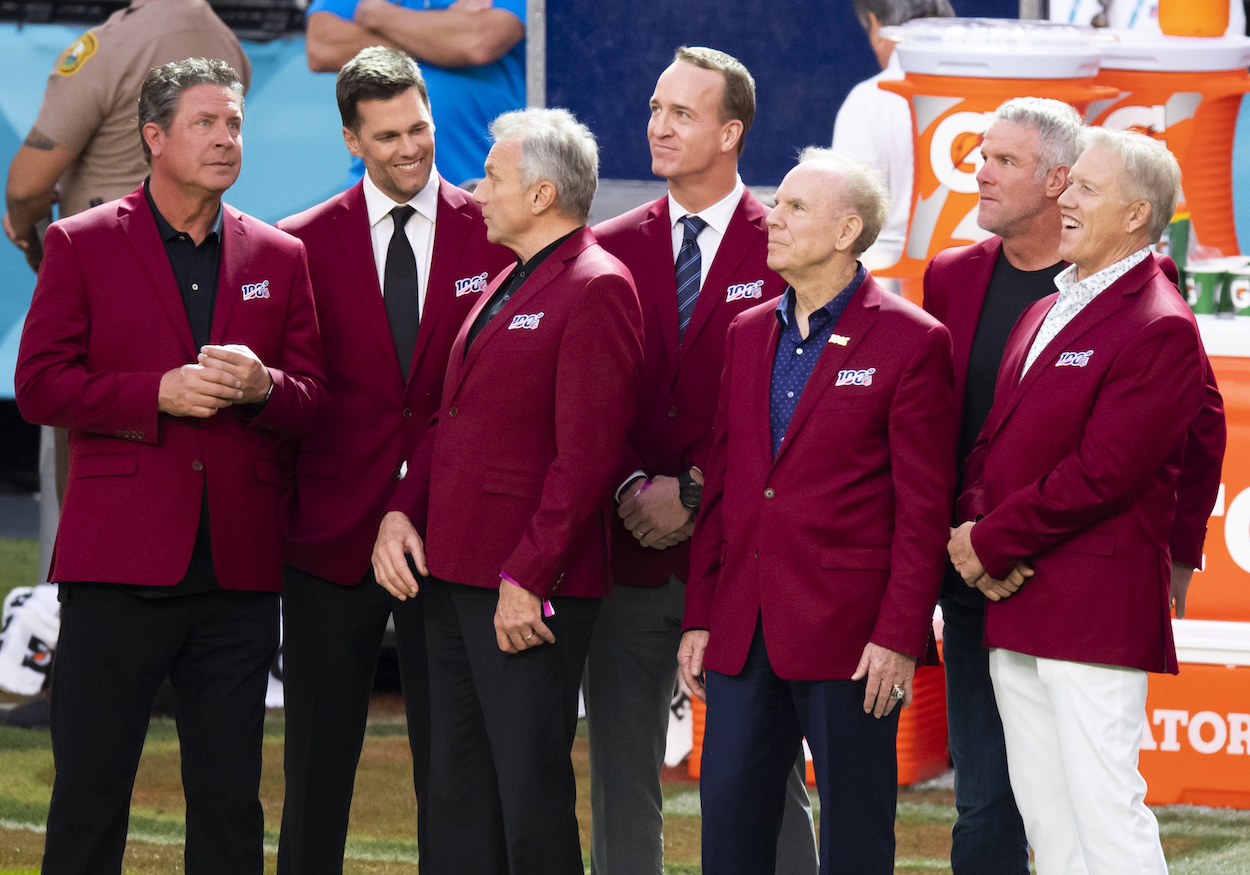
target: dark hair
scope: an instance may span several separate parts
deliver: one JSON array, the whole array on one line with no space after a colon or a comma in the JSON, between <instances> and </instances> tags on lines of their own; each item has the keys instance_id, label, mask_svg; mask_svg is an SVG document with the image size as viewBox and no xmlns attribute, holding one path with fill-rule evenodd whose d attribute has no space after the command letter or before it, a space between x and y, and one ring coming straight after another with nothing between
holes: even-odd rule
<instances>
[{"instance_id":1,"label":"dark hair","mask_svg":"<svg viewBox=\"0 0 1250 875\"><path fill-rule=\"evenodd\" d=\"M194 86L205 84L229 88L237 99L242 114L244 102L244 90L239 74L227 63L218 59L189 58L164 64L149 71L142 84L138 104L138 124L145 160L151 164L151 151L142 133L147 123L157 124L166 133L177 112L182 94Z\"/></svg>"},{"instance_id":2,"label":"dark hair","mask_svg":"<svg viewBox=\"0 0 1250 875\"><path fill-rule=\"evenodd\" d=\"M755 81L745 66L733 56L721 51L704 47L691 47L681 46L675 53L674 62L685 62L701 68L720 72L725 80L719 119L722 124L731 120L742 121L743 129L737 144L738 155L743 152L746 134L752 125L756 107L755 90Z\"/></svg>"},{"instance_id":3,"label":"dark hair","mask_svg":"<svg viewBox=\"0 0 1250 875\"><path fill-rule=\"evenodd\" d=\"M899 25L914 19L944 17L952 17L956 14L948 0L853 0L857 17L866 32L870 30L869 13L873 14L881 26Z\"/></svg>"},{"instance_id":4,"label":"dark hair","mask_svg":"<svg viewBox=\"0 0 1250 875\"><path fill-rule=\"evenodd\" d=\"M365 47L339 71L336 84L336 97L343 125L354 133L358 133L360 122L358 104L362 101L391 99L413 88L417 89L428 110L430 106L427 88L420 69L413 59L402 52L381 46Z\"/></svg>"}]
</instances>

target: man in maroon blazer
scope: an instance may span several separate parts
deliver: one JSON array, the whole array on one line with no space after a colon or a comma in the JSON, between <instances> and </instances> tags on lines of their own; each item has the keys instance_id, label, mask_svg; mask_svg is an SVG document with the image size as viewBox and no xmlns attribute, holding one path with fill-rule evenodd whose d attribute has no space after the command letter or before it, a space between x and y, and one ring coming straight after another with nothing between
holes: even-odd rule
<instances>
[{"instance_id":1,"label":"man in maroon blazer","mask_svg":"<svg viewBox=\"0 0 1250 875\"><path fill-rule=\"evenodd\" d=\"M925 308L952 331L957 409L961 424L957 471L962 484L964 463L993 405L995 384L1008 334L1025 307L1054 293L1053 278L1066 266L1059 254L1061 219L1058 199L1066 187L1068 171L1079 153L1082 122L1071 106L1055 100L1019 97L1001 105L981 147L984 163L978 174L981 196L978 224L996 235L981 243L943 251L930 262L925 277ZM948 565L941 598L951 754L956 774L956 804L960 813L952 832L951 864L954 875L1007 875L1028 872L1027 840L1011 789L1002 727L989 674L989 650L983 645L985 596ZM1183 494L1172 536L1173 581L1179 617L1184 613L1184 587L1201 559L1206 520L1219 482L1224 433L1221 399L1208 363L1208 402L1191 431L1178 494Z\"/></svg>"},{"instance_id":2,"label":"man in maroon blazer","mask_svg":"<svg viewBox=\"0 0 1250 875\"><path fill-rule=\"evenodd\" d=\"M942 550L954 481L953 381L948 330L915 306L883 291L856 261L886 220L889 198L879 176L865 165L827 150L809 149L782 183L769 222L769 265L791 284L784 296L740 315L731 325L703 507L695 531L680 654L683 677L708 701L701 782L704 871L715 875L772 871L786 775L804 736L811 747L821 801L821 872L893 873L898 703L908 704L914 664L924 657L944 562Z\"/></svg>"},{"instance_id":3,"label":"man in maroon blazer","mask_svg":"<svg viewBox=\"0 0 1250 875\"><path fill-rule=\"evenodd\" d=\"M591 859L596 875L660 874L663 867L663 801L660 784L674 687L692 530L711 437L729 323L744 310L780 295L786 283L767 267L767 210L743 185L737 173L738 159L755 112L754 80L739 61L714 49L682 47L656 84L648 130L653 172L668 180L667 195L594 228L602 247L623 261L635 279L646 327L639 408L632 424L617 495L620 507L612 528L613 597L603 603L591 642L584 686L590 748L592 820ZM816 848L805 783L805 763L798 761L790 783L777 871L786 875L807 875L816 871Z\"/></svg>"},{"instance_id":4,"label":"man in maroon blazer","mask_svg":"<svg viewBox=\"0 0 1250 875\"><path fill-rule=\"evenodd\" d=\"M351 189L278 225L306 242L332 403L317 432L300 441L294 465L295 486L284 505L285 581L283 596L286 791L277 866L281 873L340 873L354 784L378 656L389 617L393 617L407 714L418 810L418 839L424 846L429 748L428 688L422 598L398 601L376 584L369 561L379 522L398 482L399 473L439 407L450 347L490 276L512 259L508 249L488 243L480 211L468 194L442 180L435 169L435 135L424 81L414 61L403 53L377 46L363 50L338 73L337 92L347 148L365 161L366 177ZM396 216L407 217L396 237Z\"/></svg>"},{"instance_id":5,"label":"man in maroon blazer","mask_svg":"<svg viewBox=\"0 0 1250 875\"><path fill-rule=\"evenodd\" d=\"M1040 873L1103 873L1168 871L1136 761L1145 726L1146 671L1177 671L1170 621L1171 555L1178 477L1187 455L1188 434L1208 392L1201 341L1187 307L1149 252L1172 216L1181 175L1172 155L1141 135L1091 129L1059 203L1062 219L1059 255L1073 264L1054 280L1060 292L1028 308L1010 334L995 390L995 402L967 465L967 477L949 550L957 571L987 595L985 639L991 649L990 670L1004 731L1012 785ZM1004 579L1023 567L1032 574L1027 581Z\"/></svg>"},{"instance_id":6,"label":"man in maroon blazer","mask_svg":"<svg viewBox=\"0 0 1250 875\"><path fill-rule=\"evenodd\" d=\"M597 183L597 150L592 134L564 110L527 110L504 114L491 126L495 142L474 199L482 206L489 239L516 252L516 266L500 273L476 303L452 347L440 413L414 456L381 524L372 562L379 582L399 598L419 592L405 553L429 579L424 584L432 727L428 859L431 871L546 875L583 872L575 812L576 787L570 757L577 717L577 694L595 616L608 587L609 498L634 408L642 346L642 317L632 280L622 264L599 247L585 222ZM412 523L426 521L424 540Z\"/></svg>"},{"instance_id":7,"label":"man in maroon blazer","mask_svg":"<svg viewBox=\"0 0 1250 875\"><path fill-rule=\"evenodd\" d=\"M237 178L241 159L242 89L237 73L223 62L191 59L156 67L144 81L137 113L152 175L135 193L54 224L47 233L44 263L24 331L16 373L17 401L28 420L69 429L70 473L50 578L61 585L62 621L51 708L56 772L42 870L48 873L121 872L131 790L156 690L167 675L175 691L187 809L186 872L262 872L263 815L258 797L265 687L277 643L281 559L275 436L310 433L326 398L316 317L302 243L220 203L222 194Z\"/></svg>"}]
</instances>

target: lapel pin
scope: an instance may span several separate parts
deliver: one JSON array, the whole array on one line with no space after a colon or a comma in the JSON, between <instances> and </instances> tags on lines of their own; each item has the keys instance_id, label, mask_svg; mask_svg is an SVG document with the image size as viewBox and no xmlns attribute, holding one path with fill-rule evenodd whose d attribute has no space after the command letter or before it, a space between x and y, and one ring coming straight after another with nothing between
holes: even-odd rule
<instances>
[{"instance_id":1,"label":"lapel pin","mask_svg":"<svg viewBox=\"0 0 1250 875\"><path fill-rule=\"evenodd\" d=\"M827 343L836 344L840 346L846 346L849 341L850 337L832 333Z\"/></svg>"}]
</instances>

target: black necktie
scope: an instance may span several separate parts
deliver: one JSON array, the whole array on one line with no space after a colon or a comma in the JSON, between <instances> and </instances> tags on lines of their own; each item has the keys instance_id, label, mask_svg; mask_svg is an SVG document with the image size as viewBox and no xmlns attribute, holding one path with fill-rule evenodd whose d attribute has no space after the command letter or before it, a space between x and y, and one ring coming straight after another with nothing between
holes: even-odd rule
<instances>
[{"instance_id":1,"label":"black necktie","mask_svg":"<svg viewBox=\"0 0 1250 875\"><path fill-rule=\"evenodd\" d=\"M414 352L419 323L418 283L415 257L405 230L406 223L416 211L412 206L403 205L389 211L395 226L388 248L384 274L384 302L392 337L403 376L407 382Z\"/></svg>"},{"instance_id":2,"label":"black necktie","mask_svg":"<svg viewBox=\"0 0 1250 875\"><path fill-rule=\"evenodd\" d=\"M684 226L683 242L675 264L677 291L679 324L679 344L684 337L684 333L693 313L699 295L701 282L701 252L696 239L707 223L697 216L685 216L679 220Z\"/></svg>"}]
</instances>

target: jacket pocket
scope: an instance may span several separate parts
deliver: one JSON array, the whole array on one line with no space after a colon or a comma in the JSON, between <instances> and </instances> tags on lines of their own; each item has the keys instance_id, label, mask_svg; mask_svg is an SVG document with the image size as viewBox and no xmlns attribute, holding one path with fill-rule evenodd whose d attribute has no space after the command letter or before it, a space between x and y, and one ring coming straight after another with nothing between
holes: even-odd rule
<instances>
[{"instance_id":1,"label":"jacket pocket","mask_svg":"<svg viewBox=\"0 0 1250 875\"><path fill-rule=\"evenodd\" d=\"M132 453L126 454L101 454L80 457L74 460L73 473L75 478L82 478L104 476L130 476L135 474L137 470L137 455Z\"/></svg>"},{"instance_id":2,"label":"jacket pocket","mask_svg":"<svg viewBox=\"0 0 1250 875\"><path fill-rule=\"evenodd\" d=\"M1113 556L1115 539L1113 535L1106 533L1089 531L1079 534L1053 547L1054 551L1071 552L1108 557Z\"/></svg>"},{"instance_id":3,"label":"jacket pocket","mask_svg":"<svg viewBox=\"0 0 1250 875\"><path fill-rule=\"evenodd\" d=\"M340 466L340 456L335 455L312 453L300 453L296 463L296 475L332 479L339 476Z\"/></svg>"},{"instance_id":4,"label":"jacket pocket","mask_svg":"<svg viewBox=\"0 0 1250 875\"><path fill-rule=\"evenodd\" d=\"M266 459L256 459L256 477L259 482L277 486L278 484L278 474L276 465L274 461Z\"/></svg>"},{"instance_id":5,"label":"jacket pocket","mask_svg":"<svg viewBox=\"0 0 1250 875\"><path fill-rule=\"evenodd\" d=\"M526 472L487 468L485 472L484 487L486 493L512 496L536 501L541 499L544 477Z\"/></svg>"},{"instance_id":6,"label":"jacket pocket","mask_svg":"<svg viewBox=\"0 0 1250 875\"><path fill-rule=\"evenodd\" d=\"M820 564L822 569L866 569L889 570L891 550L887 547L830 546L820 548Z\"/></svg>"}]
</instances>

